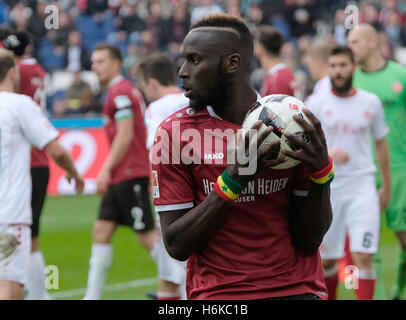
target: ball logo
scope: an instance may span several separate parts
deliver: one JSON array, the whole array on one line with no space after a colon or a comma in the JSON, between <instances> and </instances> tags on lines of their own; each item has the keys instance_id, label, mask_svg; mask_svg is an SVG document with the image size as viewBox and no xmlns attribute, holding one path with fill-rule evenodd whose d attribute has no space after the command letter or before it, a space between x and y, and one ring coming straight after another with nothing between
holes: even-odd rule
<instances>
[{"instance_id":1,"label":"ball logo","mask_svg":"<svg viewBox=\"0 0 406 320\"><path fill-rule=\"evenodd\" d=\"M188 115L192 115L196 112L191 108L187 108L186 111L186 112Z\"/></svg>"},{"instance_id":2,"label":"ball logo","mask_svg":"<svg viewBox=\"0 0 406 320\"><path fill-rule=\"evenodd\" d=\"M295 104L291 103L289 103L289 108L296 111L299 111L299 107Z\"/></svg>"},{"instance_id":3,"label":"ball logo","mask_svg":"<svg viewBox=\"0 0 406 320\"><path fill-rule=\"evenodd\" d=\"M394 81L396 82L393 82L392 86L392 90L397 93L399 93L403 91L404 87L402 83L398 81Z\"/></svg>"}]
</instances>

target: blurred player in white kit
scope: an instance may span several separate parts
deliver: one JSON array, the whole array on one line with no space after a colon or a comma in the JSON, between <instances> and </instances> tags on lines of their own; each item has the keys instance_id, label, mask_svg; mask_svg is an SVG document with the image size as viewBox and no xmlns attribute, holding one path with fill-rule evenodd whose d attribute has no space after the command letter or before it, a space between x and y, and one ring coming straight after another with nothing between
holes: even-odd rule
<instances>
[{"instance_id":1,"label":"blurred player in white kit","mask_svg":"<svg viewBox=\"0 0 406 320\"><path fill-rule=\"evenodd\" d=\"M83 192L84 183L83 178L79 175L69 154L57 140L58 132L50 123L42 113L40 108L30 97L13 92L18 92L19 74L18 67L11 52L1 48L0 55L0 299L24 299L24 287L27 282L31 248L31 233L30 226L32 222L31 199L30 153L32 145L41 150L45 150L54 160L58 165L66 171L68 180L74 179L77 193Z\"/></svg>"},{"instance_id":2,"label":"blurred player in white kit","mask_svg":"<svg viewBox=\"0 0 406 320\"><path fill-rule=\"evenodd\" d=\"M306 104L321 122L325 134L330 155L333 159L335 167L335 178L331 185L331 200L333 212L333 222L325 236L320 249L328 292L331 300L336 299L336 290L338 282L337 266L336 261L343 257L346 231L348 233L350 244L350 251L357 270L356 278L358 286L354 291L358 300L372 300L374 295L376 273L373 264L373 254L378 251L380 216L380 206L385 207L389 200L391 184L389 169L389 157L386 136L389 130L386 124L382 104L377 96L366 91L353 88L352 77L356 67L352 50L344 46L336 46L331 51L328 58L328 70L332 85L332 89L317 92L308 98ZM379 165L385 181L377 194L374 175L376 170L373 160L370 139L374 140Z\"/></svg>"}]
</instances>

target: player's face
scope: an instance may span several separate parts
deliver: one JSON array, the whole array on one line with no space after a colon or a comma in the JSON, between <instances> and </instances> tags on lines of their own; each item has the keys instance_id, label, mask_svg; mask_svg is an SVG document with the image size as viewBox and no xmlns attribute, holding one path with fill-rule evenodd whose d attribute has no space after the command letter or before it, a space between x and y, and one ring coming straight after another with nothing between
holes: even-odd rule
<instances>
[{"instance_id":1,"label":"player's face","mask_svg":"<svg viewBox=\"0 0 406 320\"><path fill-rule=\"evenodd\" d=\"M232 84L223 71L223 66L222 45L215 33L207 32L192 31L185 38L181 51L182 55L185 60L179 72L179 76L182 80L182 88L186 91L185 95L190 101L190 106L196 110L203 110L207 105L218 106L225 105L224 101L229 101Z\"/></svg>"},{"instance_id":2,"label":"player's face","mask_svg":"<svg viewBox=\"0 0 406 320\"><path fill-rule=\"evenodd\" d=\"M368 38L359 31L360 30L353 29L349 34L347 40L348 45L352 50L354 54L355 60L358 63L363 64L363 63L367 58L371 50L370 44L368 42Z\"/></svg>"},{"instance_id":3,"label":"player's face","mask_svg":"<svg viewBox=\"0 0 406 320\"><path fill-rule=\"evenodd\" d=\"M351 60L349 56L345 54L336 54L338 55L333 55L328 58L328 71L331 81L333 89L338 92L346 92L350 90L352 86L352 76L355 69L355 64Z\"/></svg>"},{"instance_id":4,"label":"player's face","mask_svg":"<svg viewBox=\"0 0 406 320\"><path fill-rule=\"evenodd\" d=\"M157 100L156 93L156 89L153 83L150 79L146 80L140 77L140 88L144 94L147 99L151 102Z\"/></svg>"},{"instance_id":5,"label":"player's face","mask_svg":"<svg viewBox=\"0 0 406 320\"><path fill-rule=\"evenodd\" d=\"M94 51L91 58L92 64L92 69L96 74L101 84L105 85L109 83L111 79L113 71L114 59L112 59L108 50L98 50Z\"/></svg>"}]
</instances>

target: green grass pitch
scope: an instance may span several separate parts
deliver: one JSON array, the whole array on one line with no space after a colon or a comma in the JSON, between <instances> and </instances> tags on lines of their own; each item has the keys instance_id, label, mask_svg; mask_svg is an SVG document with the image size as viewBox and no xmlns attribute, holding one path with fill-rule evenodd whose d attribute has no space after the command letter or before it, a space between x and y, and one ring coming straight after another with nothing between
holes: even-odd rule
<instances>
[{"instance_id":1,"label":"green grass pitch","mask_svg":"<svg viewBox=\"0 0 406 320\"><path fill-rule=\"evenodd\" d=\"M100 198L94 195L85 195L83 196L68 196L48 197L45 204L41 220L40 239L40 245L47 265L53 265L57 267L59 272L59 288L49 291L53 299L82 299L86 286L91 246L93 224L97 214ZM132 230L125 227L119 227L113 238L113 263L108 275L102 299L138 300L147 299L145 295L146 291L153 291L157 289L156 267L148 252L139 245ZM384 226L382 230L380 247L387 299L391 296L392 287L395 280L399 248L393 233ZM341 283L338 293L339 299L354 299L354 294L352 290L347 290Z\"/></svg>"}]
</instances>

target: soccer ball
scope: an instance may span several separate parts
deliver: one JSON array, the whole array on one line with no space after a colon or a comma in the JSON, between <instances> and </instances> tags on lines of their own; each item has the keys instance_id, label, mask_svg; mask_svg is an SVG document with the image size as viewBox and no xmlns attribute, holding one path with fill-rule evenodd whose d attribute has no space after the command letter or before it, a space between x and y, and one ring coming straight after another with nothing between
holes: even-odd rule
<instances>
[{"instance_id":1,"label":"soccer ball","mask_svg":"<svg viewBox=\"0 0 406 320\"><path fill-rule=\"evenodd\" d=\"M306 115L302 112L302 108L305 107L304 103L298 99L288 95L276 94L262 97L248 112L243 123L243 133L250 129L255 122L259 120L263 120L263 124L258 130L258 136L269 126L273 126L273 131L263 142L259 148L260 150L279 138L281 142L281 147L278 157L286 157L281 151L285 149L295 152L301 151L300 149L294 146L291 142L287 140L283 134L286 131L307 142L310 141L309 140L303 129L293 118L294 113L298 115L310 123ZM288 160L273 167L273 169L287 169L298 165L301 161L288 157Z\"/></svg>"}]
</instances>

